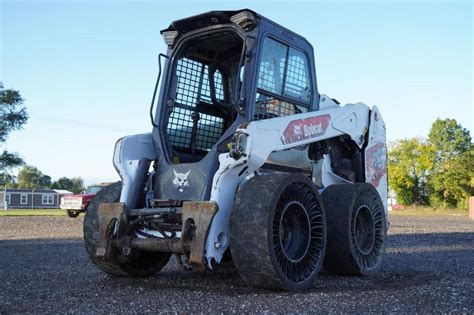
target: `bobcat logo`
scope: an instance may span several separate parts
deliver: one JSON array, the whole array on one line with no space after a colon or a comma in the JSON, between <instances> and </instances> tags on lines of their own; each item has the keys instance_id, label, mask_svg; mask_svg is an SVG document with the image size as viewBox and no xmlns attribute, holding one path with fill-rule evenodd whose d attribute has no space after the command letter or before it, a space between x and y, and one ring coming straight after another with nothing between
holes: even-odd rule
<instances>
[{"instance_id":1,"label":"bobcat logo","mask_svg":"<svg viewBox=\"0 0 474 315\"><path fill-rule=\"evenodd\" d=\"M174 186L178 189L179 192L183 192L185 188L189 186L188 181L188 174L189 176L190 172L189 170L187 173L179 173L174 170L173 169L175 177L172 182Z\"/></svg>"},{"instance_id":2,"label":"bobcat logo","mask_svg":"<svg viewBox=\"0 0 474 315\"><path fill-rule=\"evenodd\" d=\"M302 136L302 132L301 125L294 125L294 134L298 139Z\"/></svg>"}]
</instances>

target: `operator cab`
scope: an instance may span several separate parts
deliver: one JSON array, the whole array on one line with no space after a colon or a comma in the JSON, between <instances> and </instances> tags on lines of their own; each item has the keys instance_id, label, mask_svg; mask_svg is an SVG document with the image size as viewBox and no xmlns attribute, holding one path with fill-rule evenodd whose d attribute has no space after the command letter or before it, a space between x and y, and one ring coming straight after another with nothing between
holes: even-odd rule
<instances>
[{"instance_id":1,"label":"operator cab","mask_svg":"<svg viewBox=\"0 0 474 315\"><path fill-rule=\"evenodd\" d=\"M314 70L313 48L304 38L249 10L235 11L214 11L173 22L169 27L161 32L168 47L167 60L164 68L153 133L158 159L155 170L160 174L155 181L154 198L161 199L196 200L208 200L213 176L218 167L218 155L229 151L232 138L238 127L251 121L266 119L317 110L319 101ZM268 162L273 165L302 165L309 173L311 164L305 147L271 155Z\"/></svg>"}]
</instances>

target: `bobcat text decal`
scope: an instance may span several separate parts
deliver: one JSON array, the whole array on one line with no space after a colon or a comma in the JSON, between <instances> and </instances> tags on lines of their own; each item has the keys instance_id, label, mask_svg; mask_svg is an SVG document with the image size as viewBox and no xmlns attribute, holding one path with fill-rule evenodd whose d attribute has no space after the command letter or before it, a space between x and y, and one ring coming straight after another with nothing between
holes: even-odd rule
<instances>
[{"instance_id":1,"label":"bobcat text decal","mask_svg":"<svg viewBox=\"0 0 474 315\"><path fill-rule=\"evenodd\" d=\"M289 123L283 134L282 139L283 144L287 144L302 140L319 136L324 134L329 126L330 117L329 113L324 115L316 116L303 119L294 120Z\"/></svg>"}]
</instances>

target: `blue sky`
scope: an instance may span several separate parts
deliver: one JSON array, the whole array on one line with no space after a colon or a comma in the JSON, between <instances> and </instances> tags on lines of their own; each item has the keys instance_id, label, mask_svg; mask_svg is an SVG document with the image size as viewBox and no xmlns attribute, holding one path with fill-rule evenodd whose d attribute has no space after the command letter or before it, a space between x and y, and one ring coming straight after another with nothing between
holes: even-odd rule
<instances>
[{"instance_id":1,"label":"blue sky","mask_svg":"<svg viewBox=\"0 0 474 315\"><path fill-rule=\"evenodd\" d=\"M360 101L380 108L387 126L389 140L427 135L431 124L437 117L454 118L473 133L473 5L471 1L372 2L336 1L327 2L213 1L171 1L162 3L157 1L0 1L0 79L6 87L20 90L30 114L30 120L23 130L12 133L7 143L7 150L19 152L24 159L55 179L61 176L82 176L88 183L117 179L111 160L115 141L125 135L151 131L148 110L157 70L157 54L166 48L158 32L173 20L211 10L251 8L304 36L314 45L319 91L346 103Z\"/></svg>"}]
</instances>

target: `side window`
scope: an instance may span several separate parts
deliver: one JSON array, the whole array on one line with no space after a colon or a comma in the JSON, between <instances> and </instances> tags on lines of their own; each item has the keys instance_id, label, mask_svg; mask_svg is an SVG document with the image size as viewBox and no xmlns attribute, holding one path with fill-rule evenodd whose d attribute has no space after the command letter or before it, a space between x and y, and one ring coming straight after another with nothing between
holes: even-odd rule
<instances>
[{"instance_id":1,"label":"side window","mask_svg":"<svg viewBox=\"0 0 474 315\"><path fill-rule=\"evenodd\" d=\"M311 98L310 82L308 65L306 55L302 52L297 50L290 47L288 55L288 62L286 74L285 86L284 95L301 101L305 103L309 103Z\"/></svg>"},{"instance_id":2,"label":"side window","mask_svg":"<svg viewBox=\"0 0 474 315\"><path fill-rule=\"evenodd\" d=\"M259 68L258 83L258 88L262 89L269 92L281 95L282 91L287 51L288 47L267 37L265 39Z\"/></svg>"},{"instance_id":3,"label":"side window","mask_svg":"<svg viewBox=\"0 0 474 315\"><path fill-rule=\"evenodd\" d=\"M311 83L308 62L306 55L302 52L270 38L267 36L264 40L258 73L257 90L254 119L256 120L307 112L311 101Z\"/></svg>"}]
</instances>

